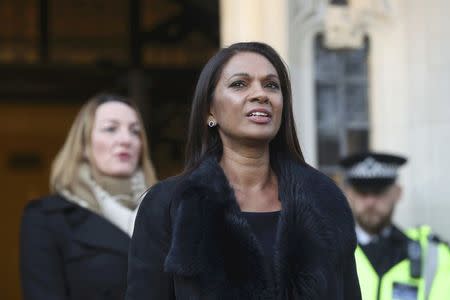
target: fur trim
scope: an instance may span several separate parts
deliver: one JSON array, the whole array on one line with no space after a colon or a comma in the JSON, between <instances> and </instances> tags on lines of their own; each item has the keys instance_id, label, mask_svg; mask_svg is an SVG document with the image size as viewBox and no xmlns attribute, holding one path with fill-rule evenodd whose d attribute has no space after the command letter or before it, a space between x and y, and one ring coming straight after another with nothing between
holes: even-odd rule
<instances>
[{"instance_id":1,"label":"fur trim","mask_svg":"<svg viewBox=\"0 0 450 300\"><path fill-rule=\"evenodd\" d=\"M180 276L194 278L203 295L215 299L325 299L328 282L326 273L335 268L339 252L335 250L344 248L336 247L337 235L342 225L317 205L322 192L313 190L326 180L325 186L335 186L318 172L309 167L290 162L283 163L278 173L280 198L282 202L282 210L278 227L274 261L275 265L276 282L269 282L267 272L264 268L262 251L246 220L241 214L233 191L216 159L208 158L194 171L181 181L175 193L174 203L179 203L174 219L172 243L165 262L165 271L174 273ZM337 188L331 187L329 197L335 201L339 196Z\"/></svg>"}]
</instances>

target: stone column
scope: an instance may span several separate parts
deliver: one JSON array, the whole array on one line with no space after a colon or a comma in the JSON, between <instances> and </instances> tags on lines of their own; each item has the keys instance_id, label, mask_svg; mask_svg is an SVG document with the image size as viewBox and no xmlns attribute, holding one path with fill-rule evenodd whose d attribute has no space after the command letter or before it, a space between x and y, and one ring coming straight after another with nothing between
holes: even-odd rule
<instances>
[{"instance_id":1,"label":"stone column","mask_svg":"<svg viewBox=\"0 0 450 300\"><path fill-rule=\"evenodd\" d=\"M258 41L267 43L276 49L285 60L287 58L288 36L287 0L220 0L220 11L221 45L224 46L237 42L244 41Z\"/></svg>"}]
</instances>

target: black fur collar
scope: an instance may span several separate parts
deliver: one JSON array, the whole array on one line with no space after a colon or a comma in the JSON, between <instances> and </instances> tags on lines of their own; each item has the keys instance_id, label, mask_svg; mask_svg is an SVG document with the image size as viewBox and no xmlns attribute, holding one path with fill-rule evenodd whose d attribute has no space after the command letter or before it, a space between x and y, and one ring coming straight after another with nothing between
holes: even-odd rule
<instances>
[{"instance_id":1,"label":"black fur collar","mask_svg":"<svg viewBox=\"0 0 450 300\"><path fill-rule=\"evenodd\" d=\"M327 299L327 272L331 272L337 262L337 256L344 251L346 241L338 237L342 227L349 225L352 231L352 224L341 224L342 220L334 216L341 205L333 203L342 196L331 180L309 166L289 161L283 162L277 172L282 210L279 223L274 257L276 278L275 282L269 282L263 267L261 249L247 222L241 214L233 191L216 159L208 158L194 171L181 181L177 188L174 201L179 203L173 226L173 237L171 247L165 262L165 270L184 277L194 277L203 295L209 299Z\"/></svg>"}]
</instances>

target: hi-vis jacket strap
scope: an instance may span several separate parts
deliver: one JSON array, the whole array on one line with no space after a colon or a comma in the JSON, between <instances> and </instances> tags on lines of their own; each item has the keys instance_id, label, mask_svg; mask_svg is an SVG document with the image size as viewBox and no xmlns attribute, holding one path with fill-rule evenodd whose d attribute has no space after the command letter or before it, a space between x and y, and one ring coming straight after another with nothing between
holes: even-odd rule
<instances>
[{"instance_id":1,"label":"hi-vis jacket strap","mask_svg":"<svg viewBox=\"0 0 450 300\"><path fill-rule=\"evenodd\" d=\"M423 266L422 260L423 258L422 249L421 245L419 241L411 240L408 241L407 250L408 258L410 262L410 276L413 278L418 278L422 277L422 264Z\"/></svg>"},{"instance_id":2,"label":"hi-vis jacket strap","mask_svg":"<svg viewBox=\"0 0 450 300\"><path fill-rule=\"evenodd\" d=\"M431 290L434 279L435 278L438 266L438 243L429 238L427 253L425 261L424 271L425 291L425 299L428 300Z\"/></svg>"}]
</instances>

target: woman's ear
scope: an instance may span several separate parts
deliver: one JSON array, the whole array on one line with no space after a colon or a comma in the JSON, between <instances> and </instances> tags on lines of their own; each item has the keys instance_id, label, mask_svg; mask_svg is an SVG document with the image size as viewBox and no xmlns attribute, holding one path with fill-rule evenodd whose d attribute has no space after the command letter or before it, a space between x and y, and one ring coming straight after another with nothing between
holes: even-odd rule
<instances>
[{"instance_id":1,"label":"woman's ear","mask_svg":"<svg viewBox=\"0 0 450 300\"><path fill-rule=\"evenodd\" d=\"M214 117L215 113L213 105L210 105L209 107L209 111L208 118L210 117Z\"/></svg>"},{"instance_id":2,"label":"woman's ear","mask_svg":"<svg viewBox=\"0 0 450 300\"><path fill-rule=\"evenodd\" d=\"M214 115L210 114L207 119L207 125L211 128L215 127L217 125L217 121L216 120L213 116Z\"/></svg>"}]
</instances>

